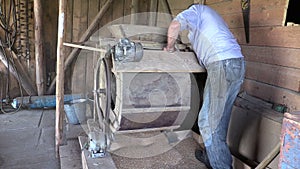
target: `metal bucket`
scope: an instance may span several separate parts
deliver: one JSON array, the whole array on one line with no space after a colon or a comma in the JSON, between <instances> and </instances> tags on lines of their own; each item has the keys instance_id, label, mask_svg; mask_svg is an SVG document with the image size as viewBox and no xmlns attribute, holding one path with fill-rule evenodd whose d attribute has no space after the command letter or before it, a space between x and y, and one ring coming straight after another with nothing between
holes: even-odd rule
<instances>
[{"instance_id":1,"label":"metal bucket","mask_svg":"<svg viewBox=\"0 0 300 169\"><path fill-rule=\"evenodd\" d=\"M292 113L285 113L282 125L281 138L281 147L279 164L279 168L282 169L288 169L292 168L296 169L300 169L300 112L294 112Z\"/></svg>"},{"instance_id":2,"label":"metal bucket","mask_svg":"<svg viewBox=\"0 0 300 169\"><path fill-rule=\"evenodd\" d=\"M79 124L86 121L85 113L86 107L86 99L77 99L64 104L64 108L68 121L68 123L73 124Z\"/></svg>"}]
</instances>

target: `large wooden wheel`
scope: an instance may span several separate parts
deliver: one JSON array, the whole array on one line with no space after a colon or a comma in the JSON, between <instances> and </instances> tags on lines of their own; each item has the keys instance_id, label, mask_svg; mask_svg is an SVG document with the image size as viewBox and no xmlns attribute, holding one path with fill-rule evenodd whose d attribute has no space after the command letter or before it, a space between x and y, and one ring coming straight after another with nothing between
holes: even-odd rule
<instances>
[{"instance_id":1,"label":"large wooden wheel","mask_svg":"<svg viewBox=\"0 0 300 169\"><path fill-rule=\"evenodd\" d=\"M99 119L99 123L103 133L105 134L105 138L102 138L105 145L105 150L109 144L109 139L111 132L109 126L109 115L111 111L111 78L112 74L111 71L111 67L107 58L100 58L97 63L97 65L95 75L95 85L94 83L95 91L95 112L94 116L95 120Z\"/></svg>"}]
</instances>

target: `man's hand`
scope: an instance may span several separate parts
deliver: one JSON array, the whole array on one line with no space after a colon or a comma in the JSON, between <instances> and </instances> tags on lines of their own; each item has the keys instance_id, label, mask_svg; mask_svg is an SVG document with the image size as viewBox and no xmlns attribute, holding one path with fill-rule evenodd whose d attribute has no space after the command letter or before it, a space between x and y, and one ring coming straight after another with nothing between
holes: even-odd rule
<instances>
[{"instance_id":1,"label":"man's hand","mask_svg":"<svg viewBox=\"0 0 300 169\"><path fill-rule=\"evenodd\" d=\"M167 47L169 46L163 48L164 51L172 52L171 53L175 51L176 51L175 47Z\"/></svg>"}]
</instances>

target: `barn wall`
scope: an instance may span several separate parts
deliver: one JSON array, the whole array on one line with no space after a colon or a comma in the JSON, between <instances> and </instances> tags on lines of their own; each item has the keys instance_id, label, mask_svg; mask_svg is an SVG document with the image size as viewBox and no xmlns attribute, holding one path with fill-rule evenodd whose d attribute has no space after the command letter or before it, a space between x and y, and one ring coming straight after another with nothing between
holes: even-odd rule
<instances>
[{"instance_id":1,"label":"barn wall","mask_svg":"<svg viewBox=\"0 0 300 169\"><path fill-rule=\"evenodd\" d=\"M275 0L251 1L250 8L250 43L246 43L241 4L241 0L206 0L206 4L216 10L224 19L241 46L244 55L246 60L246 78L243 89L249 94L271 103L281 104L287 106L290 111L300 110L300 60L299 56L300 52L300 43L299 39L300 35L300 26L285 26L285 22L289 0ZM172 9L172 13L176 14L184 9L194 1L186 2L179 2L169 1Z\"/></svg>"},{"instance_id":2,"label":"barn wall","mask_svg":"<svg viewBox=\"0 0 300 169\"><path fill-rule=\"evenodd\" d=\"M135 22L135 24L144 25L149 25L150 14L146 13L153 10L161 13L166 13L168 11L161 0L154 0L153 2L155 7L151 7L151 1L147 0L117 0L119 1L114 1L100 21L98 31L95 32L92 37L87 43L89 43L88 45L96 45L91 43L100 43L96 42L99 37L111 37L110 32L106 28L107 25L122 23L129 24ZM100 10L106 2L106 0L101 1L93 0L69 0L67 7L67 22L66 27L65 42L78 43L80 38ZM84 51L82 50L78 57L73 62L71 69L66 72L66 93L89 93L93 87L93 73L97 57L94 52ZM180 11L189 6L194 1L188 0L184 0L177 4L175 1L170 1L170 8L173 9L171 15L175 15ZM166 18L164 14L162 15L158 15L155 25L162 27L167 27L170 21L170 18ZM140 13L135 19L129 15L133 12ZM67 47L66 57L72 49Z\"/></svg>"},{"instance_id":3,"label":"barn wall","mask_svg":"<svg viewBox=\"0 0 300 169\"><path fill-rule=\"evenodd\" d=\"M288 4L288 0L263 0L251 1L250 24L250 43L246 43L240 0L206 0L206 4L214 9L221 14L241 46L244 55L247 62L246 79L243 88L247 93L251 95L272 103L276 103L285 105L292 111L300 109L300 56L300 26L284 26ZM93 19L104 5L107 0L68 0L67 8L65 34L64 42L78 43L80 38L91 23ZM71 67L66 74L66 93L91 93L93 86L93 73L98 54L96 54L82 50L81 54L74 61ZM56 70L56 51L57 29L58 0L43 0L44 16L43 14L45 45L44 52L46 59L46 64L48 79L52 80ZM133 11L138 12L143 12L154 11L149 0L115 0L99 23L99 29L114 20L119 23L132 23L132 18L127 16ZM178 1L168 0L171 10L171 14L174 16L194 2L194 0L182 0ZM171 18L164 16L157 17L157 25L161 27L167 27ZM140 15L135 22L138 24L149 25L149 15ZM97 38L98 35L109 37L111 35L108 30L104 30L99 33L97 31L90 42L98 43ZM163 0L157 0L158 6L157 5L158 12L167 13L166 7L162 4ZM34 82L34 67L29 67L28 71ZM66 57L70 53L72 49L66 47ZM5 69L0 64L0 70L5 71ZM13 86L16 91L16 81ZM26 67L26 62L24 62L24 67ZM244 111L238 108L238 111Z\"/></svg>"},{"instance_id":4,"label":"barn wall","mask_svg":"<svg viewBox=\"0 0 300 169\"><path fill-rule=\"evenodd\" d=\"M288 4L288 0L275 0L251 1L250 24L250 43L245 43L245 35L243 25L242 13L240 5L240 0L207 0L206 3L222 15L240 44L244 55L247 61L247 73L244 88L249 94L263 99L269 102L282 104L287 106L291 111L299 109L300 101L300 86L299 75L300 63L299 59L300 47L299 39L300 33L300 26L284 26L287 8ZM69 0L67 7L67 21L65 42L77 42L88 26L106 1L88 0ZM46 59L47 79L51 81L55 73L57 22L57 13L58 1L44 0L43 5L44 12L43 19L45 28L44 33L45 40L44 43L44 52ZM132 11L133 5L131 0L119 0L114 2L100 22L99 28L110 22L123 16L129 15ZM175 1L168 0L173 17L194 2L193 0ZM151 11L151 5L150 1L139 1L136 12L144 12ZM35 75L34 52L31 57L30 65L27 69L29 75L34 83ZM157 17L157 25L163 27L167 27L166 18ZM149 15L137 19L137 24L148 24ZM83 58L77 61L82 65L90 65L93 60ZM162 4L162 0L158 0L158 12L167 12ZM130 17L126 17L120 20L124 23L130 23ZM71 79L66 81L67 89L71 86ZM90 70L79 70L88 74L92 71ZM67 74L69 78L73 73L72 69ZM71 52L71 48L67 48L67 53ZM26 62L22 61L25 68L26 68ZM109 35L109 32L104 33ZM70 89L66 91L70 92Z\"/></svg>"},{"instance_id":5,"label":"barn wall","mask_svg":"<svg viewBox=\"0 0 300 169\"><path fill-rule=\"evenodd\" d=\"M14 58L15 65L18 69L19 75L24 81L20 80L24 87L24 82L28 83L27 85L31 86L33 92L28 94L26 89L23 92L24 95L36 95L36 79L35 48L34 25L33 0L28 0L28 6L26 9L26 0L22 0L17 2L16 3L16 11L20 10L20 14L19 22L21 23L17 28L17 34L15 44L13 48L15 55L8 57ZM44 67L45 67L47 73L44 74L44 82L47 88L49 87L51 80L54 78L56 70L56 51L57 29L58 2L58 0L43 0L41 9L43 14L42 19L42 38L44 38L42 43L44 51L43 52L45 63ZM21 95L16 78L13 76L11 76L10 89L11 89L10 93L12 98L17 97ZM0 71L3 75L7 73L3 65L0 61ZM4 41L4 31L0 28L0 38ZM5 83L5 79L0 79L1 84ZM18 6L20 1L20 9ZM7 49L8 55L10 54ZM7 4L10 1L6 1Z\"/></svg>"},{"instance_id":6,"label":"barn wall","mask_svg":"<svg viewBox=\"0 0 300 169\"><path fill-rule=\"evenodd\" d=\"M241 4L241 0L206 0L206 4L216 10L224 19L241 46L244 55L246 60L246 78L243 89L249 94L262 99L268 102L285 105L291 111L300 110L300 60L299 56L300 52L300 43L299 39L300 35L300 26L285 26L285 22L289 0L275 0L251 1L250 8L250 43L246 43ZM169 1L173 13L176 14L186 8L190 4L186 3Z\"/></svg>"},{"instance_id":7,"label":"barn wall","mask_svg":"<svg viewBox=\"0 0 300 169\"><path fill-rule=\"evenodd\" d=\"M273 104L281 104L287 106L288 111L295 111L300 109L300 40L300 29L299 25L285 26L288 4L289 0L273 0L251 1L250 8L250 43L246 43L241 4L241 0L206 0L206 4L216 10L224 19L240 45L246 60L246 78L242 90L249 95ZM260 102L255 100L256 105L251 108L251 104L241 105L247 109L242 108L238 105L234 107L229 130L228 141L232 152L244 162L248 160L258 162L262 161L265 157L276 145L280 141L279 137L280 135L282 114L273 111L271 106L265 109L260 107ZM278 156L269 166L272 168L277 168L278 162ZM185 8L177 10L174 4L172 10L179 12Z\"/></svg>"},{"instance_id":8,"label":"barn wall","mask_svg":"<svg viewBox=\"0 0 300 169\"><path fill-rule=\"evenodd\" d=\"M246 79L243 88L249 95L257 97L268 102L286 105L290 111L300 110L300 61L299 57L300 51L300 26L284 26L288 4L288 0L269 0L251 1L250 22L250 43L246 43L240 0L206 0L207 4L221 14L241 46L244 55L247 62ZM65 32L65 42L78 43L80 38L107 0L69 0L68 2L66 15L67 21ZM93 71L98 55L84 50L73 63L71 69L68 70L66 76L66 93L91 93L93 85ZM108 30L103 29L105 25L117 19L116 23L129 23L133 22L131 17L127 16L133 12L144 12L153 11L150 0L115 0L99 23L99 28L103 31L95 33L91 41L97 43L97 37L100 35L104 37L112 36ZM260 138L266 141L259 144L264 147L264 153L246 151L247 146L243 146L243 153L234 144L233 151L237 151L249 159L256 161L261 161L272 146L271 144L266 146L265 142L272 141L272 144L277 142L278 129L280 131L280 123L272 124L273 120L268 123L264 121L270 118L262 118L263 120L254 120L256 127L261 126L270 125L265 128L261 127L263 135ZM51 4L50 0L44 3L50 6L44 17L49 21L45 34L47 47L45 52L47 56L50 67L47 71L55 71L56 43L57 3ZM193 0L176 1L168 0L171 10L171 14L174 16L194 2ZM254 116L258 119L262 117L254 115L253 111L245 110L235 107L235 114L242 117L238 117L237 120L249 120L248 115ZM166 16L159 16L157 19L157 25L161 27L167 27L171 19ZM134 22L137 24L149 25L149 15L140 15ZM159 12L165 13L167 10L163 4L163 0L158 0L158 4L157 8ZM66 57L72 48L66 48ZM272 140L265 139L268 134L272 136ZM250 131L250 135L243 139L251 138L252 134ZM250 139L250 143L257 140ZM277 166L274 162L272 166ZM246 145L249 143L247 139ZM250 127L254 125L249 124Z\"/></svg>"},{"instance_id":9,"label":"barn wall","mask_svg":"<svg viewBox=\"0 0 300 169\"><path fill-rule=\"evenodd\" d=\"M272 103L269 105L276 104L281 104L287 106L289 111L295 111L300 109L300 92L299 88L300 70L300 40L300 26L285 26L285 22L288 4L288 0L273 0L251 1L250 8L250 43L246 43L241 4L241 0L207 0L207 4L222 15L241 47L246 60L246 78L242 89L248 94L257 98ZM280 135L282 114L272 111L270 105L266 110L260 106L259 101L255 101L253 107L250 104L234 106L228 138L229 144L233 153L246 159L258 162L262 161L265 157L275 146L280 141L279 137ZM278 156L270 165L271 168L278 168ZM238 130L242 130L241 134Z\"/></svg>"},{"instance_id":10,"label":"barn wall","mask_svg":"<svg viewBox=\"0 0 300 169\"><path fill-rule=\"evenodd\" d=\"M107 1L105 0L100 1L94 0L69 0L67 8L67 20L65 42L78 43L81 37L93 20L98 13ZM99 55L100 54L82 50L78 57L74 60L70 70L67 72L66 81L66 93L90 93L93 88L93 74L95 65ZM123 17L130 14L133 6L131 0L119 0L117 1L113 1L111 5L102 18L99 22L99 27L95 31L91 39L87 43L92 46L99 45L99 37L111 37L110 33L105 27L114 21L118 23L130 23L130 17ZM139 2L136 7L137 12L144 12L148 11L149 5L148 1L137 1ZM146 24L147 18L138 18L137 23ZM70 52L72 48L67 48L66 57Z\"/></svg>"},{"instance_id":11,"label":"barn wall","mask_svg":"<svg viewBox=\"0 0 300 169\"><path fill-rule=\"evenodd\" d=\"M8 16L9 6L9 1L5 1L1 2L1 15L3 15L6 17L10 16L8 24L13 31L9 30L12 32L17 31L16 32L16 37L10 37L11 40L14 41L14 45L12 47L10 51L7 46L8 45L4 45L4 52L1 47L0 54L2 59L6 63L5 57L12 61L9 65L10 68L14 67L18 70L18 74L22 82L26 81L29 86L33 89L31 93L35 93L35 75L34 40L34 31L33 4L33 0L28 0L27 8L26 9L24 3L17 8L16 7L17 11L20 7L19 17L16 16L16 21L12 19L15 13L11 12ZM9 81L7 78L7 69L2 61L0 61L0 99L4 98L6 94L8 84L9 88L9 92L7 93L11 99L18 96L21 94L18 81L16 77L10 72ZM0 31L0 36L1 42L0 46L7 43L5 31L1 26ZM19 23L21 23L16 31L13 23L16 23L17 19ZM26 90L22 90L24 95L27 95ZM25 16L27 13L27 17Z\"/></svg>"},{"instance_id":12,"label":"barn wall","mask_svg":"<svg viewBox=\"0 0 300 169\"><path fill-rule=\"evenodd\" d=\"M300 51L300 26L284 26L288 4L288 0L275 0L271 1L267 0L259 1L251 1L250 22L250 43L246 43L245 38L245 34L243 26L243 22L242 13L240 5L240 0L233 0L229 1L218 1L220 2L210 4L210 6L219 12L223 16L242 48L243 53L247 61L246 78L244 86L244 90L251 95L260 98L269 102L286 105L290 111L300 110L300 61L299 57Z\"/></svg>"}]
</instances>

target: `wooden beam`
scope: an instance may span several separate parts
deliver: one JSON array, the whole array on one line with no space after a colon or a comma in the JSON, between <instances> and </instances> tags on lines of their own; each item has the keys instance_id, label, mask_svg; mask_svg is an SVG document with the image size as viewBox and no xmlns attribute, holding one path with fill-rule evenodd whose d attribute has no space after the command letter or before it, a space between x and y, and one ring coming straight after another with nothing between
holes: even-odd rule
<instances>
[{"instance_id":1,"label":"wooden beam","mask_svg":"<svg viewBox=\"0 0 300 169\"><path fill-rule=\"evenodd\" d=\"M246 61L259 62L268 64L281 66L291 68L296 68L300 69L300 49L287 48L279 47L273 47L257 46L253 46L241 45L242 49L242 53L244 54Z\"/></svg>"},{"instance_id":2,"label":"wooden beam","mask_svg":"<svg viewBox=\"0 0 300 169\"><path fill-rule=\"evenodd\" d=\"M251 11L250 14L250 26L253 27L272 26L283 26L285 21L285 19L284 18L286 13L286 9L282 8L273 8L271 9L266 9L259 11ZM223 14L222 16L226 23L228 24L229 28L239 28L244 27L243 22L242 13L233 13L229 14Z\"/></svg>"},{"instance_id":3,"label":"wooden beam","mask_svg":"<svg viewBox=\"0 0 300 169\"><path fill-rule=\"evenodd\" d=\"M300 48L300 42L299 44L300 34L300 27L295 26L283 27L280 26L276 27L254 27L250 28L250 43L247 45L256 46L270 46L277 47L296 48ZM246 44L244 32L244 28L238 28L234 29L231 29L232 32L237 39L239 43L239 44L244 45Z\"/></svg>"},{"instance_id":4,"label":"wooden beam","mask_svg":"<svg viewBox=\"0 0 300 169\"><path fill-rule=\"evenodd\" d=\"M93 51L100 52L104 52L105 53L108 51L103 49L87 46L85 46L69 43L63 43L64 46L66 46L70 47L83 49Z\"/></svg>"},{"instance_id":5,"label":"wooden beam","mask_svg":"<svg viewBox=\"0 0 300 169\"><path fill-rule=\"evenodd\" d=\"M234 105L245 110L250 111L255 113L252 114L260 114L260 115L278 123L282 123L283 118L283 114L279 113L272 109L273 104L268 102L264 101L261 99L251 96L245 92L244 92L238 96L235 101Z\"/></svg>"},{"instance_id":6,"label":"wooden beam","mask_svg":"<svg viewBox=\"0 0 300 169\"><path fill-rule=\"evenodd\" d=\"M218 13L222 15L225 14L225 15L235 13L240 13L242 12L241 5L241 0L224 0L216 3L212 3L211 0L207 1L207 3L210 7L217 11ZM279 8L286 9L288 4L288 0L273 0L271 1L266 0L262 1L251 1L251 12L263 11L269 9L275 8Z\"/></svg>"},{"instance_id":7,"label":"wooden beam","mask_svg":"<svg viewBox=\"0 0 300 169\"><path fill-rule=\"evenodd\" d=\"M45 89L45 79L44 81L45 73L44 59L43 48L43 44L44 40L42 34L42 4L41 0L34 0L34 6L35 32L35 52L36 72L36 80L37 92L39 96L40 96L44 95Z\"/></svg>"},{"instance_id":8,"label":"wooden beam","mask_svg":"<svg viewBox=\"0 0 300 169\"><path fill-rule=\"evenodd\" d=\"M276 0L272 1L251 1L250 24L251 27L264 26L282 26L285 24L286 14L288 4L288 0ZM221 1L214 3L212 1L208 1L208 5L218 12L224 19L227 23L230 28L234 28L243 27L242 19L241 0L225 0Z\"/></svg>"},{"instance_id":9,"label":"wooden beam","mask_svg":"<svg viewBox=\"0 0 300 169\"><path fill-rule=\"evenodd\" d=\"M99 12L95 17L91 24L85 32L81 37L79 42L83 42L87 40L92 34L95 30L96 27L97 29L98 24L105 13L106 12L113 1L114 0L107 0L107 1L104 6L103 6ZM65 61L64 71L66 71L66 69L68 69L74 59L75 58L77 57L80 51L80 49L76 48L74 48L70 54L68 56ZM54 92L56 81L56 77L55 77L52 82L47 92L47 94L50 94Z\"/></svg>"},{"instance_id":10,"label":"wooden beam","mask_svg":"<svg viewBox=\"0 0 300 169\"><path fill-rule=\"evenodd\" d=\"M27 74L27 73L23 68L20 62L16 61L14 62L15 68L11 65L13 65L11 61L7 62L7 58L6 60L4 53L6 51L0 50L0 59L6 68L7 66L8 68L8 64L10 65L9 68L9 70L13 75L16 79L19 79L22 86L28 95L33 96L35 96L37 93L32 82ZM21 74L22 72L22 76Z\"/></svg>"},{"instance_id":11,"label":"wooden beam","mask_svg":"<svg viewBox=\"0 0 300 169\"><path fill-rule=\"evenodd\" d=\"M264 169L273 161L275 157L279 154L280 150L281 143L278 143L275 147L265 158L262 162L261 161L257 167L254 168L257 169Z\"/></svg>"},{"instance_id":12,"label":"wooden beam","mask_svg":"<svg viewBox=\"0 0 300 169\"><path fill-rule=\"evenodd\" d=\"M289 111L296 111L300 109L300 97L299 93L289 90L274 86L263 83L256 81L248 79L245 79L244 84L243 86L245 90L249 95L260 98L268 102L286 105L288 107Z\"/></svg>"},{"instance_id":13,"label":"wooden beam","mask_svg":"<svg viewBox=\"0 0 300 169\"><path fill-rule=\"evenodd\" d=\"M205 4L213 4L222 2L226 1L225 2L229 0L207 0L209 1ZM195 1L196 1L197 0L195 0Z\"/></svg>"},{"instance_id":14,"label":"wooden beam","mask_svg":"<svg viewBox=\"0 0 300 169\"><path fill-rule=\"evenodd\" d=\"M246 78L258 81L272 85L291 90L296 92L300 92L300 69L284 67L280 66L267 64L263 63L255 62L248 61L246 64Z\"/></svg>"},{"instance_id":15,"label":"wooden beam","mask_svg":"<svg viewBox=\"0 0 300 169\"><path fill-rule=\"evenodd\" d=\"M64 48L63 44L64 30L65 22L66 4L66 0L59 0L59 8L58 29L57 50L57 73L56 94L56 117L55 122L56 120L55 127L55 137L56 153L56 157L59 158L59 147L62 143L63 122L64 112Z\"/></svg>"}]
</instances>

